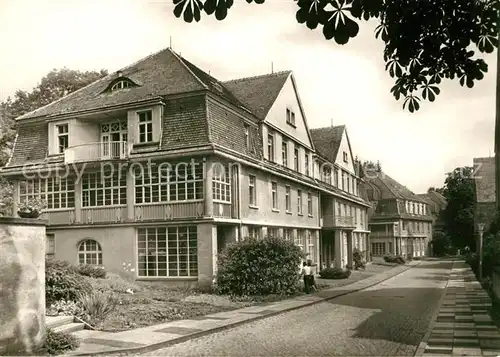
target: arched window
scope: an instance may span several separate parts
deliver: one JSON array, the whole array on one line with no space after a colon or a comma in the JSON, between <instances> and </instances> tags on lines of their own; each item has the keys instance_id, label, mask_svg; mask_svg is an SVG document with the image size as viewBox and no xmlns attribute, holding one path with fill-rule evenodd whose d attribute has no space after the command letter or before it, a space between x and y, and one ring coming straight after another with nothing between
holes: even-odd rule
<instances>
[{"instance_id":1,"label":"arched window","mask_svg":"<svg viewBox=\"0 0 500 357\"><path fill-rule=\"evenodd\" d=\"M79 264L102 265L102 250L100 244L94 240L88 239L83 241L79 244L78 251L78 258Z\"/></svg>"},{"instance_id":2,"label":"arched window","mask_svg":"<svg viewBox=\"0 0 500 357\"><path fill-rule=\"evenodd\" d=\"M122 89L129 88L132 86L130 82L131 81L124 80L120 80L111 87L111 91L119 90Z\"/></svg>"}]
</instances>

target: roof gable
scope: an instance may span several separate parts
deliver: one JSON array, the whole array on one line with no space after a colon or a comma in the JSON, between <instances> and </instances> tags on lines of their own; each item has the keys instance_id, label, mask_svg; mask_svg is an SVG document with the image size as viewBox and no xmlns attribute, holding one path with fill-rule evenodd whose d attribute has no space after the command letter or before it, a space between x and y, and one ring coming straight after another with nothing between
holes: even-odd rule
<instances>
[{"instance_id":1,"label":"roof gable","mask_svg":"<svg viewBox=\"0 0 500 357\"><path fill-rule=\"evenodd\" d=\"M426 201L424 198L420 197L414 193L406 187L398 182L394 179L383 172L379 172L375 177L367 177L366 179L375 185L379 188L381 193L382 199L396 198L426 203Z\"/></svg>"},{"instance_id":2,"label":"roof gable","mask_svg":"<svg viewBox=\"0 0 500 357\"><path fill-rule=\"evenodd\" d=\"M23 119L46 116L53 116L86 111L94 109L112 107L149 99L160 96L203 90L210 88L194 75L192 68L187 65L185 61L175 54L171 49L167 48L140 60L118 71L100 79L58 100L18 118ZM108 92L106 88L120 77L128 78L139 86Z\"/></svg>"},{"instance_id":3,"label":"roof gable","mask_svg":"<svg viewBox=\"0 0 500 357\"><path fill-rule=\"evenodd\" d=\"M273 105L287 79L291 73L291 71L284 71L270 74L244 78L236 79L224 82L223 85L256 116L261 120L265 119L269 111Z\"/></svg>"},{"instance_id":4,"label":"roof gable","mask_svg":"<svg viewBox=\"0 0 500 357\"><path fill-rule=\"evenodd\" d=\"M322 156L331 162L335 163L345 129L345 125L341 125L339 126L335 126L311 129L310 132L316 151Z\"/></svg>"}]
</instances>

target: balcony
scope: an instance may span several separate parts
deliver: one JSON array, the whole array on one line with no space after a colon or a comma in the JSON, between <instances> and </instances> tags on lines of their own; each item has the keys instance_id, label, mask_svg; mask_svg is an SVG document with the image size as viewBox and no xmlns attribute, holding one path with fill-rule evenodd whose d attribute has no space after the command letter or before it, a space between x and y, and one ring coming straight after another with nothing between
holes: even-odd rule
<instances>
[{"instance_id":1,"label":"balcony","mask_svg":"<svg viewBox=\"0 0 500 357\"><path fill-rule=\"evenodd\" d=\"M325 228L348 228L353 229L357 226L354 222L354 217L352 216L337 216L325 215L323 219L323 223Z\"/></svg>"},{"instance_id":2,"label":"balcony","mask_svg":"<svg viewBox=\"0 0 500 357\"><path fill-rule=\"evenodd\" d=\"M92 162L106 160L120 160L127 159L131 150L131 145L124 141L118 141L114 142L106 142L88 143L67 148L64 153L65 159L65 164L79 163L84 162Z\"/></svg>"}]
</instances>

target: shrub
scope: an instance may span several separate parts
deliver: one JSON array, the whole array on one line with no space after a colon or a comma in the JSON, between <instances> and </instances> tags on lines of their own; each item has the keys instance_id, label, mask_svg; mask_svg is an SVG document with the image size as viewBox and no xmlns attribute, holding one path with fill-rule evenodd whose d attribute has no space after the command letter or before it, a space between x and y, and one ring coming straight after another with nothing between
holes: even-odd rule
<instances>
[{"instance_id":1,"label":"shrub","mask_svg":"<svg viewBox=\"0 0 500 357\"><path fill-rule=\"evenodd\" d=\"M102 279L106 278L106 271L104 267L85 264L83 265L79 265L78 268L78 272L80 275L89 277L93 278Z\"/></svg>"},{"instance_id":2,"label":"shrub","mask_svg":"<svg viewBox=\"0 0 500 357\"><path fill-rule=\"evenodd\" d=\"M95 291L79 295L79 302L82 308L83 312L83 317L84 321L94 327L103 322L108 316L111 313L115 310L117 305L118 305L119 301L113 294L108 293L104 293L100 291Z\"/></svg>"},{"instance_id":3,"label":"shrub","mask_svg":"<svg viewBox=\"0 0 500 357\"><path fill-rule=\"evenodd\" d=\"M65 300L76 301L79 294L82 293L91 291L91 286L85 277L78 274L78 268L67 262L52 260L47 260L46 264L45 273L46 301L48 305L60 300Z\"/></svg>"},{"instance_id":4,"label":"shrub","mask_svg":"<svg viewBox=\"0 0 500 357\"><path fill-rule=\"evenodd\" d=\"M59 315L68 316L75 316L82 317L82 308L77 303L73 301L60 300L53 303L47 308L46 315L51 316L61 316Z\"/></svg>"},{"instance_id":5,"label":"shrub","mask_svg":"<svg viewBox=\"0 0 500 357\"><path fill-rule=\"evenodd\" d=\"M353 253L354 267L357 271L360 268L365 269L365 263L362 256L360 251L357 249L355 249Z\"/></svg>"},{"instance_id":6,"label":"shrub","mask_svg":"<svg viewBox=\"0 0 500 357\"><path fill-rule=\"evenodd\" d=\"M319 274L322 279L344 279L348 278L351 274L351 270L346 270L339 268L325 268L320 271Z\"/></svg>"},{"instance_id":7,"label":"shrub","mask_svg":"<svg viewBox=\"0 0 500 357\"><path fill-rule=\"evenodd\" d=\"M400 264L405 264L405 259L401 256L398 255L398 256L390 254L389 255L385 255L383 258L385 262L389 263Z\"/></svg>"},{"instance_id":8,"label":"shrub","mask_svg":"<svg viewBox=\"0 0 500 357\"><path fill-rule=\"evenodd\" d=\"M304 256L300 248L291 242L283 239L272 237L267 237L261 240L250 238L226 247L219 256L219 263L215 289L215 293L243 296L278 294L279 295L296 293L299 288L300 271L299 267L301 260Z\"/></svg>"},{"instance_id":9,"label":"shrub","mask_svg":"<svg viewBox=\"0 0 500 357\"><path fill-rule=\"evenodd\" d=\"M62 354L66 352L74 350L78 348L80 344L78 339L74 336L70 334L61 332L55 332L50 329L46 329L46 333L42 347L42 351L46 354L51 355L57 355Z\"/></svg>"}]
</instances>

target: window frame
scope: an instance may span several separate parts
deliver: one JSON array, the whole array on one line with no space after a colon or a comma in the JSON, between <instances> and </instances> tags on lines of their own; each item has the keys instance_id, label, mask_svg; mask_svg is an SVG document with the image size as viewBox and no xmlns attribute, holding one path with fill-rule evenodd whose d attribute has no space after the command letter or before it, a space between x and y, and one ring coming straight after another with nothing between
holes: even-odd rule
<instances>
[{"instance_id":1,"label":"window frame","mask_svg":"<svg viewBox=\"0 0 500 357\"><path fill-rule=\"evenodd\" d=\"M248 124L244 124L244 128L245 142L245 146L247 150L250 148L250 137L249 126Z\"/></svg>"},{"instance_id":2,"label":"window frame","mask_svg":"<svg viewBox=\"0 0 500 357\"><path fill-rule=\"evenodd\" d=\"M293 126L291 127L296 127L295 120L295 113L290 108L286 108L286 122L287 124Z\"/></svg>"},{"instance_id":3,"label":"window frame","mask_svg":"<svg viewBox=\"0 0 500 357\"><path fill-rule=\"evenodd\" d=\"M268 149L268 161L273 162L275 162L275 150L274 146L275 142L275 137L273 133L268 133L267 143Z\"/></svg>"},{"instance_id":4,"label":"window frame","mask_svg":"<svg viewBox=\"0 0 500 357\"><path fill-rule=\"evenodd\" d=\"M343 151L343 159L344 163L348 163L348 153L345 151Z\"/></svg>"},{"instance_id":5,"label":"window frame","mask_svg":"<svg viewBox=\"0 0 500 357\"><path fill-rule=\"evenodd\" d=\"M38 199L47 202L47 207L43 210L48 212L53 211L58 211L71 210L75 208L76 199L75 183L73 177L61 177L56 176L52 177L18 181L18 193L19 201L23 202L30 199ZM58 201L58 205L54 204Z\"/></svg>"},{"instance_id":6,"label":"window frame","mask_svg":"<svg viewBox=\"0 0 500 357\"><path fill-rule=\"evenodd\" d=\"M256 181L256 176L254 175L249 174L249 185L248 183L249 191L249 205L252 207L257 207L257 199L256 192L257 194L256 185L257 179Z\"/></svg>"},{"instance_id":7,"label":"window frame","mask_svg":"<svg viewBox=\"0 0 500 357\"><path fill-rule=\"evenodd\" d=\"M287 140L284 138L283 137L282 144L282 165L286 167L288 167L288 140Z\"/></svg>"},{"instance_id":8,"label":"window frame","mask_svg":"<svg viewBox=\"0 0 500 357\"><path fill-rule=\"evenodd\" d=\"M231 202L232 191L231 188L231 171L229 165L218 165L218 167L224 166L222 172L214 172L212 179L212 199L214 203L221 203L230 204ZM196 192L194 197L196 198ZM194 187L196 188L196 184Z\"/></svg>"},{"instance_id":9,"label":"window frame","mask_svg":"<svg viewBox=\"0 0 500 357\"><path fill-rule=\"evenodd\" d=\"M144 110L136 112L138 119L138 143L143 144L151 143L154 141L153 114L153 110L149 109L150 110ZM141 139L141 135L143 135L145 139ZM145 116L142 121L141 116Z\"/></svg>"},{"instance_id":10,"label":"window frame","mask_svg":"<svg viewBox=\"0 0 500 357\"><path fill-rule=\"evenodd\" d=\"M167 226L147 227L138 227L136 230L136 239L137 275L139 279L144 278L156 279L183 278L194 278L198 277L198 244L197 225L188 225ZM165 257L165 261L160 265L159 256ZM149 266L150 262L150 257L155 257L152 262L152 267ZM154 243L150 251L149 247L149 242ZM181 263L185 263L185 269L181 269ZM164 275L159 275L160 270L166 273ZM185 235L185 239L180 240L181 235ZM155 239L149 240L150 234ZM181 274L181 270L187 273L188 274ZM164 241L157 238L164 237ZM144 261L141 261L141 257L145 257ZM159 266L164 266L164 269L160 269ZM176 275L171 272L176 270ZM141 268L141 264L144 264L144 268ZM151 271L157 274L150 274ZM147 274L140 274L145 271ZM171 241L171 237L176 238ZM175 242L171 246L170 242ZM155 254L150 254L152 250ZM180 259L185 257L185 261ZM181 253L181 247L184 253ZM173 257L172 261L169 259ZM175 250L174 254L171 253Z\"/></svg>"},{"instance_id":11,"label":"window frame","mask_svg":"<svg viewBox=\"0 0 500 357\"><path fill-rule=\"evenodd\" d=\"M272 209L273 211L277 211L279 210L278 207L278 186L276 181L271 181L271 191Z\"/></svg>"},{"instance_id":12,"label":"window frame","mask_svg":"<svg viewBox=\"0 0 500 357\"><path fill-rule=\"evenodd\" d=\"M104 179L103 172L99 171L89 172L83 174L81 180L81 208L86 209L108 207L122 207L127 205L127 170L120 171L113 169L113 174L111 178L107 172ZM110 199L110 203L106 203L106 199ZM111 185L107 186L108 182Z\"/></svg>"},{"instance_id":13,"label":"window frame","mask_svg":"<svg viewBox=\"0 0 500 357\"><path fill-rule=\"evenodd\" d=\"M56 124L55 126L57 138L57 153L59 154L63 154L66 149L69 148L69 123L63 123L59 124ZM63 129L63 131L60 130Z\"/></svg>"},{"instance_id":14,"label":"window frame","mask_svg":"<svg viewBox=\"0 0 500 357\"><path fill-rule=\"evenodd\" d=\"M305 174L306 176L310 176L309 161L309 156L307 152L306 151L305 158Z\"/></svg>"},{"instance_id":15,"label":"window frame","mask_svg":"<svg viewBox=\"0 0 500 357\"><path fill-rule=\"evenodd\" d=\"M292 212L291 207L291 187L288 185L286 185L285 188L285 210L287 213L291 213Z\"/></svg>"},{"instance_id":16,"label":"window frame","mask_svg":"<svg viewBox=\"0 0 500 357\"><path fill-rule=\"evenodd\" d=\"M131 88L133 86L131 82L127 80L123 79L122 79L114 83L110 89L112 91L120 90L125 89Z\"/></svg>"},{"instance_id":17,"label":"window frame","mask_svg":"<svg viewBox=\"0 0 500 357\"><path fill-rule=\"evenodd\" d=\"M308 192L308 215L309 217L313 217L313 210L312 193L310 192Z\"/></svg>"},{"instance_id":18,"label":"window frame","mask_svg":"<svg viewBox=\"0 0 500 357\"><path fill-rule=\"evenodd\" d=\"M298 152L300 152L298 147L295 147L294 150L294 169L295 171L299 171L300 165L299 157L300 153Z\"/></svg>"},{"instance_id":19,"label":"window frame","mask_svg":"<svg viewBox=\"0 0 500 357\"><path fill-rule=\"evenodd\" d=\"M81 264L97 266L103 266L103 252L102 247L98 241L91 238L87 238L79 242L77 250L78 263ZM92 260L92 258L88 258L87 254L95 255L96 264L89 263L87 260ZM95 249L87 249L87 244L95 244Z\"/></svg>"},{"instance_id":20,"label":"window frame","mask_svg":"<svg viewBox=\"0 0 500 357\"><path fill-rule=\"evenodd\" d=\"M302 191L303 190L299 189L297 191L297 211L299 215L303 215L302 207L303 203L302 198Z\"/></svg>"}]
</instances>

